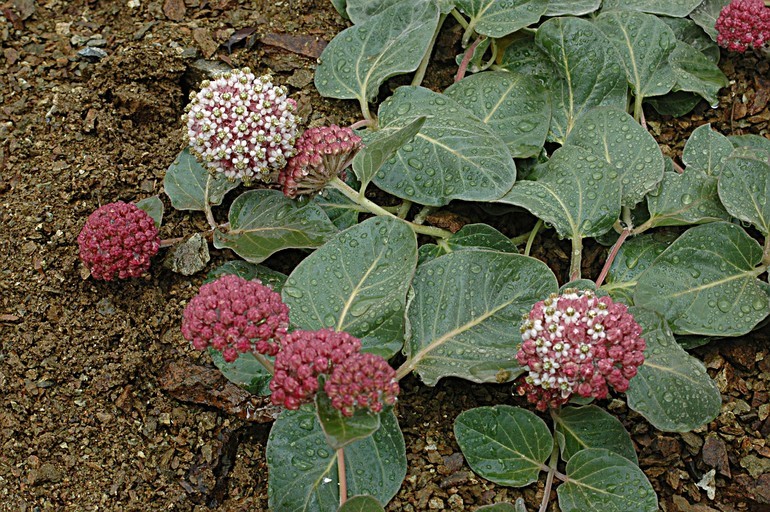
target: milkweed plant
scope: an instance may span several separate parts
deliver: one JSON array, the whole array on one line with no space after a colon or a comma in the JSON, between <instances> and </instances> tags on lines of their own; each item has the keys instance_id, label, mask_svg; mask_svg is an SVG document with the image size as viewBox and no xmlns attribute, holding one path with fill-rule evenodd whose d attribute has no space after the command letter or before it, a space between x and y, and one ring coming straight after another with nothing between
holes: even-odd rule
<instances>
[{"instance_id":1,"label":"milkweed plant","mask_svg":"<svg viewBox=\"0 0 770 512\"><path fill-rule=\"evenodd\" d=\"M667 116L683 116L702 100L715 107L727 79L717 66L721 44L728 51L763 50L769 39L770 11L761 0L683 0L676 2L613 0L333 0L334 7L352 24L327 45L317 65L314 83L321 96L358 101L362 119L350 126L304 126L287 88L248 69L235 69L203 83L192 95L183 118L188 146L169 167L163 185L173 208L203 212L211 228L202 235L217 249L229 249L239 257L216 270L184 309L181 331L197 350L207 350L226 377L280 406L267 443L270 508L281 511L381 510L397 493L408 469L404 441L396 416L400 380L413 372L428 387L449 376L479 383L512 383L512 403L466 410L455 419L454 436L473 472L499 485L521 487L545 479L541 512L547 509L554 487L560 510L658 510L656 493L639 467L634 445L622 422L601 408L607 399L625 396L628 406L661 431L684 432L706 425L720 413L721 396L702 363L686 351L716 338L739 337L757 328L770 314L770 140L756 135L724 136L706 124L694 129L678 162L664 155L645 122L645 107ZM158 249L172 244L157 237L163 204L157 196L135 204L111 203L92 213L78 238L81 259L95 280L125 279L145 273ZM454 82L441 91L422 87L437 36L451 22L463 29ZM468 224L451 231L429 223L432 214L460 201L482 205L491 217L518 214L525 232L502 232L487 224ZM530 253L548 228L571 244L569 273L559 276ZM583 246L587 238L610 247L599 275L583 276ZM284 249L304 249L308 254L287 276L259 264ZM380 102L381 85L397 74L413 78ZM235 190L225 223L218 222L214 209ZM386 207L366 193L373 185L391 199ZM494 510L527 510L521 501Z\"/></svg>"}]
</instances>

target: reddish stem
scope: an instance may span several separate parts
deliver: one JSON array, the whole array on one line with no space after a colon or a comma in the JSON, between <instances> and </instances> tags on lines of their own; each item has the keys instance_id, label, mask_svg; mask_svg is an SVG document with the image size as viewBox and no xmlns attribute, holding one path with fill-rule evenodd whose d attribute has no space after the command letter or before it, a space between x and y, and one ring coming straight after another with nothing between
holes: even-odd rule
<instances>
[{"instance_id":1,"label":"reddish stem","mask_svg":"<svg viewBox=\"0 0 770 512\"><path fill-rule=\"evenodd\" d=\"M602 284L607 275L610 268L620 248L624 242L631 232L630 228L625 228L621 233L619 238L613 246L611 251L599 276L596 281L596 288L598 289Z\"/></svg>"},{"instance_id":2,"label":"reddish stem","mask_svg":"<svg viewBox=\"0 0 770 512\"><path fill-rule=\"evenodd\" d=\"M479 37L468 47L458 68L454 81L455 83L460 81L464 77L471 59L476 48L483 38Z\"/></svg>"}]
</instances>

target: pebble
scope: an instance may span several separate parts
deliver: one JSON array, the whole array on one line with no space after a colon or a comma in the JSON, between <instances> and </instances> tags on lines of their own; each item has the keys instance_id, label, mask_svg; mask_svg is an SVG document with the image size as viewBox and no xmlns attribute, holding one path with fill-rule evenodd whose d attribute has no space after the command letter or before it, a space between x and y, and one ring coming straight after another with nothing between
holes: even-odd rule
<instances>
[{"instance_id":1,"label":"pebble","mask_svg":"<svg viewBox=\"0 0 770 512\"><path fill-rule=\"evenodd\" d=\"M442 499L435 497L434 497L429 500L428 506L430 510L441 510L445 509L445 505Z\"/></svg>"},{"instance_id":2,"label":"pebble","mask_svg":"<svg viewBox=\"0 0 770 512\"><path fill-rule=\"evenodd\" d=\"M81 57L92 62L96 62L107 56L107 52L99 48L91 47L87 47L78 51L77 54Z\"/></svg>"}]
</instances>

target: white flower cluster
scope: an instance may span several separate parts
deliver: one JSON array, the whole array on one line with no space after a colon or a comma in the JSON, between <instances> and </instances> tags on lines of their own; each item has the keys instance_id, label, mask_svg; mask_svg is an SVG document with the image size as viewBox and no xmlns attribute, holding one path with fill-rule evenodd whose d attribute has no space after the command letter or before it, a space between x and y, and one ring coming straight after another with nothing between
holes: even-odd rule
<instances>
[{"instance_id":1,"label":"white flower cluster","mask_svg":"<svg viewBox=\"0 0 770 512\"><path fill-rule=\"evenodd\" d=\"M201 90L196 94L191 94L191 101L186 109L186 119L191 150L212 172L224 174L230 180L242 179L246 183L256 179L267 183L272 182L294 152L294 147L297 137L296 102L288 97L286 87L273 85L269 75L257 77L247 68L226 73L211 81L203 81Z\"/></svg>"}]
</instances>

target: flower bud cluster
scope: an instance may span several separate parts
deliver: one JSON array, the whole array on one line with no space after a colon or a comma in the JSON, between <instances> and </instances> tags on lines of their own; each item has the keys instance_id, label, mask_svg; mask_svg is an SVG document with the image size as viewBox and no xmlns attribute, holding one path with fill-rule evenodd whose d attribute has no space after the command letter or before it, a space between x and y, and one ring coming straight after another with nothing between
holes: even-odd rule
<instances>
[{"instance_id":1,"label":"flower bud cluster","mask_svg":"<svg viewBox=\"0 0 770 512\"><path fill-rule=\"evenodd\" d=\"M225 275L201 287L199 293L186 307L183 314L182 331L185 338L190 341L196 349L201 350L211 347L222 352L225 361L233 362L240 353L253 352L269 355L275 355L279 349L278 341L286 334L289 322L288 308L282 301L280 295L257 280L249 281L236 275Z\"/></svg>"},{"instance_id":2,"label":"flower bud cluster","mask_svg":"<svg viewBox=\"0 0 770 512\"><path fill-rule=\"evenodd\" d=\"M158 231L150 215L135 205L119 201L102 206L94 211L88 218L78 237L79 255L94 278L109 281L115 278L123 279L140 276L149 269L151 257L158 252L160 245Z\"/></svg>"},{"instance_id":3,"label":"flower bud cluster","mask_svg":"<svg viewBox=\"0 0 770 512\"><path fill-rule=\"evenodd\" d=\"M341 175L352 160L361 145L361 138L354 133L352 129L335 125L307 129L298 140L296 144L296 154L289 160L287 165L279 174L278 181L287 197L292 198L302 195L310 195L321 190L334 178Z\"/></svg>"},{"instance_id":4,"label":"flower bud cluster","mask_svg":"<svg viewBox=\"0 0 770 512\"><path fill-rule=\"evenodd\" d=\"M297 130L297 120L294 114L297 108L296 101L287 97L287 88L273 85L269 75L257 77L246 67L223 74L213 81L204 81L200 92L191 95L191 101L185 110L189 141L193 153L215 173L222 173L230 180L241 179L247 183L254 179L269 183L286 164L288 158L294 154Z\"/></svg>"},{"instance_id":5,"label":"flower bud cluster","mask_svg":"<svg viewBox=\"0 0 770 512\"><path fill-rule=\"evenodd\" d=\"M399 390L395 370L381 357L368 353L358 353L353 355L342 364L335 367L325 384L324 389L331 400L332 406L341 411L343 415L348 417L352 416L356 408L367 408L374 412L380 412L385 405L391 405L395 404Z\"/></svg>"},{"instance_id":6,"label":"flower bud cluster","mask_svg":"<svg viewBox=\"0 0 770 512\"><path fill-rule=\"evenodd\" d=\"M716 21L715 28L718 33L717 41L719 45L738 52L744 52L749 48L760 48L770 40L770 10L765 5L763 0L733 0L722 9Z\"/></svg>"},{"instance_id":7,"label":"flower bud cluster","mask_svg":"<svg viewBox=\"0 0 770 512\"><path fill-rule=\"evenodd\" d=\"M597 297L593 292L569 289L559 296L555 294L543 301L538 302L524 319L521 329L523 342L516 359L530 372L518 389L519 394L523 395L540 410L563 405L574 392L583 397L606 398L610 386L621 393L628 389L629 380L637 374L637 370L644 360L645 341L641 337L642 329L623 304L615 303L608 297Z\"/></svg>"},{"instance_id":8,"label":"flower bud cluster","mask_svg":"<svg viewBox=\"0 0 770 512\"><path fill-rule=\"evenodd\" d=\"M342 364L353 355L359 352L361 345L360 340L344 332L337 332L330 328L316 331L299 330L288 334L282 340L282 346L275 360L275 370L270 385L272 402L278 405L282 405L291 410L298 409L301 404L311 401L319 389L318 377L323 374L329 374L338 365Z\"/></svg>"}]
</instances>

